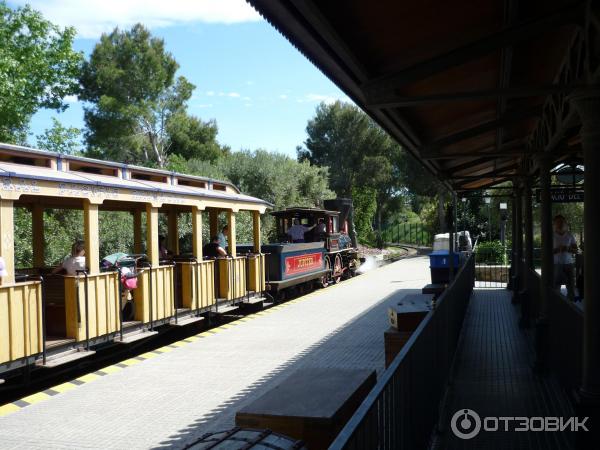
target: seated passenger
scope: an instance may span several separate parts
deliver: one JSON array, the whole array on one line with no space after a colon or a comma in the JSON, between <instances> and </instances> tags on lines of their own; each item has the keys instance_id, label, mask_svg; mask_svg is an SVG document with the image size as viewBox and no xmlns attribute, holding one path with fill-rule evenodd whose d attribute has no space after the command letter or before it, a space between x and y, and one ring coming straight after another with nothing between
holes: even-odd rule
<instances>
[{"instance_id":1,"label":"seated passenger","mask_svg":"<svg viewBox=\"0 0 600 450\"><path fill-rule=\"evenodd\" d=\"M316 227L314 225L311 227L307 227L301 224L300 225L300 220L296 218L294 221L294 225L287 230L287 234L291 239L293 243L301 243L305 242L305 233Z\"/></svg>"},{"instance_id":2,"label":"seated passenger","mask_svg":"<svg viewBox=\"0 0 600 450\"><path fill-rule=\"evenodd\" d=\"M67 275L71 275L72 276L77 275L77 270L86 270L85 246L82 241L78 241L73 244L72 249L71 256L65 259L62 264L55 268L52 272L52 274L56 274L60 272L65 271Z\"/></svg>"},{"instance_id":3,"label":"seated passenger","mask_svg":"<svg viewBox=\"0 0 600 450\"><path fill-rule=\"evenodd\" d=\"M219 242L219 246L225 249L228 247L228 241L227 237L228 233L228 225L225 225L222 229L220 233L218 235Z\"/></svg>"},{"instance_id":4,"label":"seated passenger","mask_svg":"<svg viewBox=\"0 0 600 450\"><path fill-rule=\"evenodd\" d=\"M226 251L220 246L219 241L219 236L213 236L210 243L207 243L203 248L203 257L213 258L226 257L227 255Z\"/></svg>"},{"instance_id":5,"label":"seated passenger","mask_svg":"<svg viewBox=\"0 0 600 450\"><path fill-rule=\"evenodd\" d=\"M168 249L166 245L166 238L164 235L160 235L159 238L159 259L163 260L168 258L173 255L173 252L169 250Z\"/></svg>"},{"instance_id":6,"label":"seated passenger","mask_svg":"<svg viewBox=\"0 0 600 450\"><path fill-rule=\"evenodd\" d=\"M327 227L323 218L319 218L321 219L318 219L318 223L316 227L316 233L319 234L325 234L327 231Z\"/></svg>"}]
</instances>

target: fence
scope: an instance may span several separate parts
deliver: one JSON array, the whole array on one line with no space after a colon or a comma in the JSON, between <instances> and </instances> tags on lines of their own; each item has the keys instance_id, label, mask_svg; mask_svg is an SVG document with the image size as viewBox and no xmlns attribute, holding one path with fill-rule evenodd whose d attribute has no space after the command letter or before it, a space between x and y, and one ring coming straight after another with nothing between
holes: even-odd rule
<instances>
[{"instance_id":1,"label":"fence","mask_svg":"<svg viewBox=\"0 0 600 450\"><path fill-rule=\"evenodd\" d=\"M580 387L582 374L583 312L580 308L566 298L555 289L550 289L550 294L548 298L547 316L548 329L546 335L548 340L545 342L548 367L558 378L566 392L572 392ZM540 300L542 292L541 277L534 269L528 269L528 296L521 298L524 318L527 323L531 324L533 319L540 315Z\"/></svg>"},{"instance_id":2,"label":"fence","mask_svg":"<svg viewBox=\"0 0 600 450\"><path fill-rule=\"evenodd\" d=\"M427 246L431 246L433 242L433 236L425 227L421 222L413 222L411 223L401 223L390 225L382 231L382 240L387 243L400 243Z\"/></svg>"},{"instance_id":3,"label":"fence","mask_svg":"<svg viewBox=\"0 0 600 450\"><path fill-rule=\"evenodd\" d=\"M474 250L475 260L475 279L477 287L498 288L506 287L510 276L511 256L511 251L507 246L503 246L499 241L493 241L491 242L485 242L476 246Z\"/></svg>"},{"instance_id":4,"label":"fence","mask_svg":"<svg viewBox=\"0 0 600 450\"><path fill-rule=\"evenodd\" d=\"M330 450L353 449L359 450L372 449L410 449L425 448L437 419L440 401L445 389L466 309L473 289L474 271L474 259L472 255L463 265L453 282L440 297L434 310L426 316L368 396L331 445Z\"/></svg>"}]
</instances>

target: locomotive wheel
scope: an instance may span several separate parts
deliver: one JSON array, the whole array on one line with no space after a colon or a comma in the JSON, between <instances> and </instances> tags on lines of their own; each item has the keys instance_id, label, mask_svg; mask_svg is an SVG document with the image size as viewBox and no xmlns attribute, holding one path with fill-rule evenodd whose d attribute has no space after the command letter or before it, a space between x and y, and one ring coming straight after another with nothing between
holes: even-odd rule
<instances>
[{"instance_id":1,"label":"locomotive wheel","mask_svg":"<svg viewBox=\"0 0 600 450\"><path fill-rule=\"evenodd\" d=\"M335 256L332 275L332 279L333 283L337 284L341 281L343 273L343 266L341 257L339 254Z\"/></svg>"},{"instance_id":2,"label":"locomotive wheel","mask_svg":"<svg viewBox=\"0 0 600 450\"><path fill-rule=\"evenodd\" d=\"M320 287L324 288L328 286L330 282L331 276L331 272L328 271L331 269L331 262L329 256L325 256L325 268L328 272L324 275L321 278L319 283Z\"/></svg>"}]
</instances>

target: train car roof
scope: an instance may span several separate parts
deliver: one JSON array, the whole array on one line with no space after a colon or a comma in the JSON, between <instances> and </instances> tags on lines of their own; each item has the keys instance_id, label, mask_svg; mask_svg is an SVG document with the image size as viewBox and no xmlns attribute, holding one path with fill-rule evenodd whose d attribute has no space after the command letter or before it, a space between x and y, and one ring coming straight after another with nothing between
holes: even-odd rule
<instances>
[{"instance_id":1,"label":"train car roof","mask_svg":"<svg viewBox=\"0 0 600 450\"><path fill-rule=\"evenodd\" d=\"M15 145L0 143L0 181L0 187L5 187L10 179L33 180L66 183L96 189L122 189L149 194L155 193L184 195L212 199L264 205L268 207L273 206L270 202L241 193L240 189L231 182L170 171L84 157L62 154Z\"/></svg>"},{"instance_id":2,"label":"train car roof","mask_svg":"<svg viewBox=\"0 0 600 450\"><path fill-rule=\"evenodd\" d=\"M327 210L319 208L297 207L290 207L285 209L271 212L271 215L276 216L283 216L295 214L315 214L336 215L340 215L339 211Z\"/></svg>"}]
</instances>

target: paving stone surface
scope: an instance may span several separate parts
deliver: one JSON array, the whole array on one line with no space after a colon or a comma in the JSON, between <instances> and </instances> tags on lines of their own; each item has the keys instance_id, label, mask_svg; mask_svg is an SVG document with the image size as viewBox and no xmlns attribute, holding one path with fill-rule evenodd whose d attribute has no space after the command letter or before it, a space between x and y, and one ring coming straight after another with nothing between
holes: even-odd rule
<instances>
[{"instance_id":1,"label":"paving stone surface","mask_svg":"<svg viewBox=\"0 0 600 450\"><path fill-rule=\"evenodd\" d=\"M386 310L406 294L420 292L420 288L429 281L428 258L416 257L399 261L337 285L242 320L236 325L223 327L217 333L194 339L164 353L113 372L29 406L0 418L0 449L118 449L179 448L206 433L234 427L234 413L261 395L297 369L303 367L369 368L381 372L384 367L383 333L388 326Z\"/></svg>"}]
</instances>

